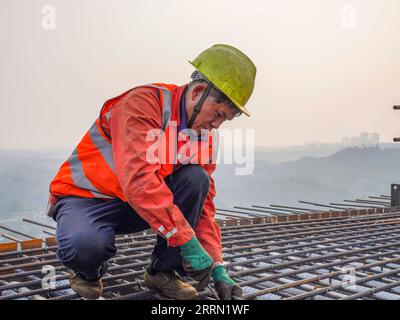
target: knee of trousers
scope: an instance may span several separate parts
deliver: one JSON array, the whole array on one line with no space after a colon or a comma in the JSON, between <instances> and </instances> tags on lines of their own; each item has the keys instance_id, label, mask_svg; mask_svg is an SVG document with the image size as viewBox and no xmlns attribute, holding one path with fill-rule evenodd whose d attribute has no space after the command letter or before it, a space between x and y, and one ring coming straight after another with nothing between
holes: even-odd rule
<instances>
[{"instance_id":1,"label":"knee of trousers","mask_svg":"<svg viewBox=\"0 0 400 320\"><path fill-rule=\"evenodd\" d=\"M89 231L88 232L80 231L73 234L64 239L58 239L58 249L57 256L66 266L78 272L85 272L94 270L100 266L104 262L116 254L115 241L115 236L111 234Z\"/></svg>"},{"instance_id":2,"label":"knee of trousers","mask_svg":"<svg viewBox=\"0 0 400 320\"><path fill-rule=\"evenodd\" d=\"M185 165L180 169L179 176L179 182L183 184L186 190L192 192L190 193L201 195L202 197L206 197L209 191L210 185L210 179L206 171L201 167L197 165Z\"/></svg>"}]
</instances>

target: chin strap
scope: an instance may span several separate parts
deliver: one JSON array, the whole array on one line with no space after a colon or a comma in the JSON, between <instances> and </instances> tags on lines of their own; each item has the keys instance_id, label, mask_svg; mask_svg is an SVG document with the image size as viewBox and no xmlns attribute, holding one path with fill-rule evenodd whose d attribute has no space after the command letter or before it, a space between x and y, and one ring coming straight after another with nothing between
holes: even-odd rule
<instances>
[{"instance_id":1,"label":"chin strap","mask_svg":"<svg viewBox=\"0 0 400 320\"><path fill-rule=\"evenodd\" d=\"M214 85L210 82L209 82L201 97L196 105L194 106L192 114L190 119L187 124L187 128L191 128L196 118L200 112L203 104L205 100L208 96L213 86Z\"/></svg>"}]
</instances>

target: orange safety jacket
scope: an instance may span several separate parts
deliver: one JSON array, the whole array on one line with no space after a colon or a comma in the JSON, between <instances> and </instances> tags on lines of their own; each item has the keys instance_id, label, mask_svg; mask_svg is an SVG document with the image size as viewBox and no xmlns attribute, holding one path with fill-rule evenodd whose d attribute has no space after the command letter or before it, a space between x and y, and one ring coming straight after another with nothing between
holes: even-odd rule
<instances>
[{"instance_id":1,"label":"orange safety jacket","mask_svg":"<svg viewBox=\"0 0 400 320\"><path fill-rule=\"evenodd\" d=\"M113 199L118 198L128 203L155 231L166 239L169 246L180 246L189 240L196 234L200 242L216 262L222 262L220 229L215 220L215 206L213 202L215 187L212 175L215 169L216 138L212 136L212 132L202 135L202 140L194 139L178 129L180 122L180 101L186 86L180 86L158 83L134 88L105 102L100 114L68 159L64 162L50 185L51 197L59 198L70 196L90 198ZM181 166L189 163L196 164L204 168L209 176L211 184L196 230L192 229L180 210L173 202L173 195L163 180ZM119 135L123 136L125 141L119 141Z\"/></svg>"}]
</instances>

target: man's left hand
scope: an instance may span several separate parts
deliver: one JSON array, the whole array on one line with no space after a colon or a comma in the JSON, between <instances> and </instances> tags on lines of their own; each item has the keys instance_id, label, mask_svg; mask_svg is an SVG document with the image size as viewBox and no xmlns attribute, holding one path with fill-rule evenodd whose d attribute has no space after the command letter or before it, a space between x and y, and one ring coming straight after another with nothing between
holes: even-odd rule
<instances>
[{"instance_id":1,"label":"man's left hand","mask_svg":"<svg viewBox=\"0 0 400 320\"><path fill-rule=\"evenodd\" d=\"M226 268L222 265L216 265L212 271L212 277L214 281L214 285L220 299L223 300L231 300L235 298L238 298L242 296L242 290L238 284L232 279L230 277L227 272Z\"/></svg>"}]
</instances>

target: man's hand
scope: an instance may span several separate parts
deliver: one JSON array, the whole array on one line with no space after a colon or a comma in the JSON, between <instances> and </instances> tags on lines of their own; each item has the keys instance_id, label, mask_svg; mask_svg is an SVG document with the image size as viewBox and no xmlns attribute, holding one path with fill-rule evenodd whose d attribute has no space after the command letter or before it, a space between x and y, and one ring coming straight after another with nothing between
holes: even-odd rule
<instances>
[{"instance_id":1,"label":"man's hand","mask_svg":"<svg viewBox=\"0 0 400 320\"><path fill-rule=\"evenodd\" d=\"M181 246L180 247L180 252L183 258L183 267L185 271L188 275L195 280L199 281L197 288L198 292L202 290L207 286L210 281L211 275L212 270L214 261L213 260L202 246L195 236L191 240Z\"/></svg>"},{"instance_id":2,"label":"man's hand","mask_svg":"<svg viewBox=\"0 0 400 320\"><path fill-rule=\"evenodd\" d=\"M216 265L212 271L212 277L214 281L214 285L217 292L221 300L231 300L234 298L238 298L242 296L242 290L238 284L234 280L230 278L225 267L222 265Z\"/></svg>"}]
</instances>

